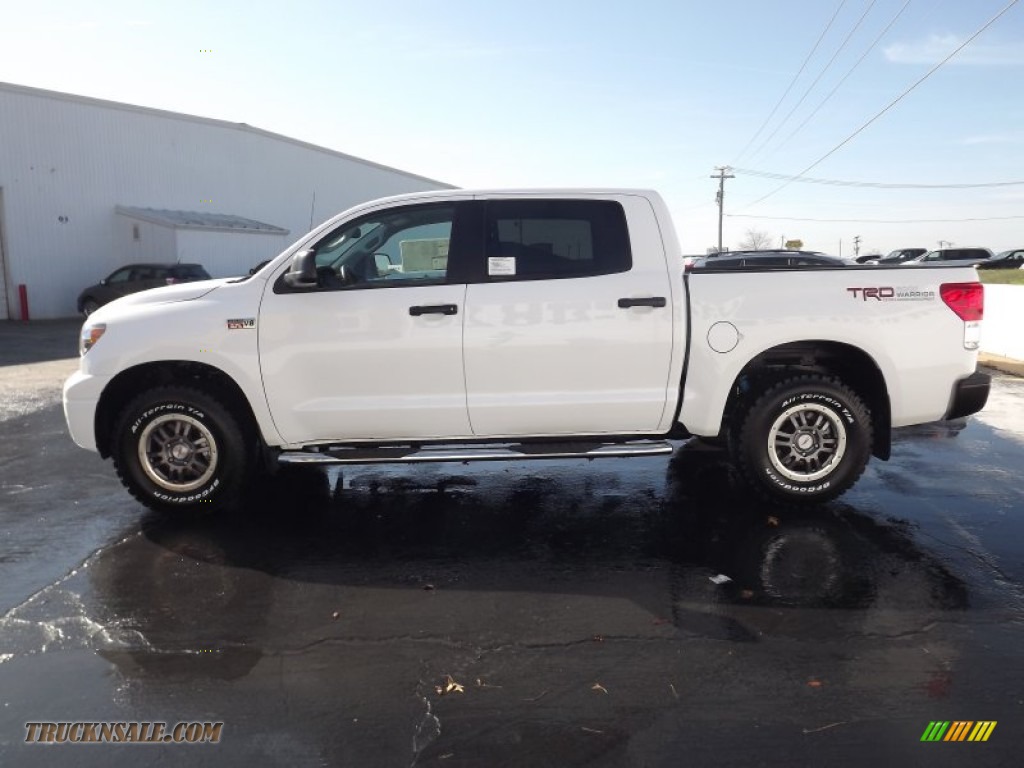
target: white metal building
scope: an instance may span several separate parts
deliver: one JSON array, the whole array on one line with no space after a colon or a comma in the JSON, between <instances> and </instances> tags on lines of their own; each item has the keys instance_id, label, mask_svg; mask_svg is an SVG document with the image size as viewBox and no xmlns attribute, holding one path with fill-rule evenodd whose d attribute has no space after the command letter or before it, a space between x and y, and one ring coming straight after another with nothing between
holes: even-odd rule
<instances>
[{"instance_id":1,"label":"white metal building","mask_svg":"<svg viewBox=\"0 0 1024 768\"><path fill-rule=\"evenodd\" d=\"M317 223L354 204L382 196L452 186L249 126L21 86L0 83L0 319L21 317L19 286L25 285L31 319L74 316L78 293L125 263L184 261L202 264L213 277L246 273L250 267L275 255Z\"/></svg>"}]
</instances>

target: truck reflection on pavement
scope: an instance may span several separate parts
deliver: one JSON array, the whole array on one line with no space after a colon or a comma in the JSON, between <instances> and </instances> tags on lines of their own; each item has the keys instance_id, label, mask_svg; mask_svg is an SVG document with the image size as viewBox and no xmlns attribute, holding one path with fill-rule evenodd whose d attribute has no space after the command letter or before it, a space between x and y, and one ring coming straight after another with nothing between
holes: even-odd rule
<instances>
[{"instance_id":1,"label":"truck reflection on pavement","mask_svg":"<svg viewBox=\"0 0 1024 768\"><path fill-rule=\"evenodd\" d=\"M267 653L278 653L300 640L290 638L289 625L298 613L314 609L329 628L329 605L298 606L296 585L316 584L364 591L424 589L466 590L466 610L472 610L473 592L529 591L629 598L685 636L747 642L770 636L842 642L849 638L914 631L945 613L968 607L965 583L913 543L911 531L895 522L881 522L844 503L792 516L757 502L737 481L722 452L693 440L678 449L665 474L655 459L640 473L601 472L602 464L516 467L513 471L420 472L368 469L349 478L311 468L286 472L257 491L245 511L232 517L173 523L153 516L145 521L143 537L131 537L109 551L92 569L92 579L109 620L139 631L139 647L103 652L127 677L158 676L233 679L247 674ZM933 662L920 660L920 685L931 685L936 671ZM314 642L328 630L313 627L301 643ZM358 609L374 622L373 596Z\"/></svg>"}]
</instances>

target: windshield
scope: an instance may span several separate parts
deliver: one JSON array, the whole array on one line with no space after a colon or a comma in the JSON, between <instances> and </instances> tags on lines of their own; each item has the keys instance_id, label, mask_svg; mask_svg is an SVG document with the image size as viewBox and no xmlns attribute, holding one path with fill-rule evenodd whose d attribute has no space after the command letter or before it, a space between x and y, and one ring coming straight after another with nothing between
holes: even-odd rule
<instances>
[{"instance_id":1,"label":"windshield","mask_svg":"<svg viewBox=\"0 0 1024 768\"><path fill-rule=\"evenodd\" d=\"M366 252L367 248L373 248L375 244L380 242L382 233L380 223L370 221L357 226L350 226L331 234L328 239L319 244L316 249L316 266L326 266L334 269L346 263L346 256L358 252ZM354 250L358 244L362 244L362 249Z\"/></svg>"}]
</instances>

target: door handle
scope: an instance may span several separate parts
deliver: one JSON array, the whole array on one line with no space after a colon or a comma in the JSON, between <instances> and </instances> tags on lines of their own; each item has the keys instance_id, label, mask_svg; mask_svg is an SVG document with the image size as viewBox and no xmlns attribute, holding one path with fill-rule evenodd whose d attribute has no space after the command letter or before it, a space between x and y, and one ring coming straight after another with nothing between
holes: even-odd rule
<instances>
[{"instance_id":1,"label":"door handle","mask_svg":"<svg viewBox=\"0 0 1024 768\"><path fill-rule=\"evenodd\" d=\"M438 305L425 305L411 306L408 313L412 316L419 316L427 314L456 315L458 311L457 305L453 304L442 304Z\"/></svg>"},{"instance_id":2,"label":"door handle","mask_svg":"<svg viewBox=\"0 0 1024 768\"><path fill-rule=\"evenodd\" d=\"M642 306L660 308L664 308L667 304L666 297L648 297L644 298L620 298L618 301L618 308L629 308Z\"/></svg>"}]
</instances>

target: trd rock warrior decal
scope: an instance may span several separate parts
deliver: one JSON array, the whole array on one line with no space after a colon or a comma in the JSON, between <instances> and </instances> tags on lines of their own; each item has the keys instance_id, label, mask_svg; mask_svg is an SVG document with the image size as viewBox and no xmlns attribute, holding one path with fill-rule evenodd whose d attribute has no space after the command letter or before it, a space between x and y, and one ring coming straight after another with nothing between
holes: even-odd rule
<instances>
[{"instance_id":1,"label":"trd rock warrior decal","mask_svg":"<svg viewBox=\"0 0 1024 768\"><path fill-rule=\"evenodd\" d=\"M936 295L935 291L925 290L912 286L877 286L875 287L851 287L844 289L856 299L867 301L872 299L879 301L930 301L935 299Z\"/></svg>"}]
</instances>

